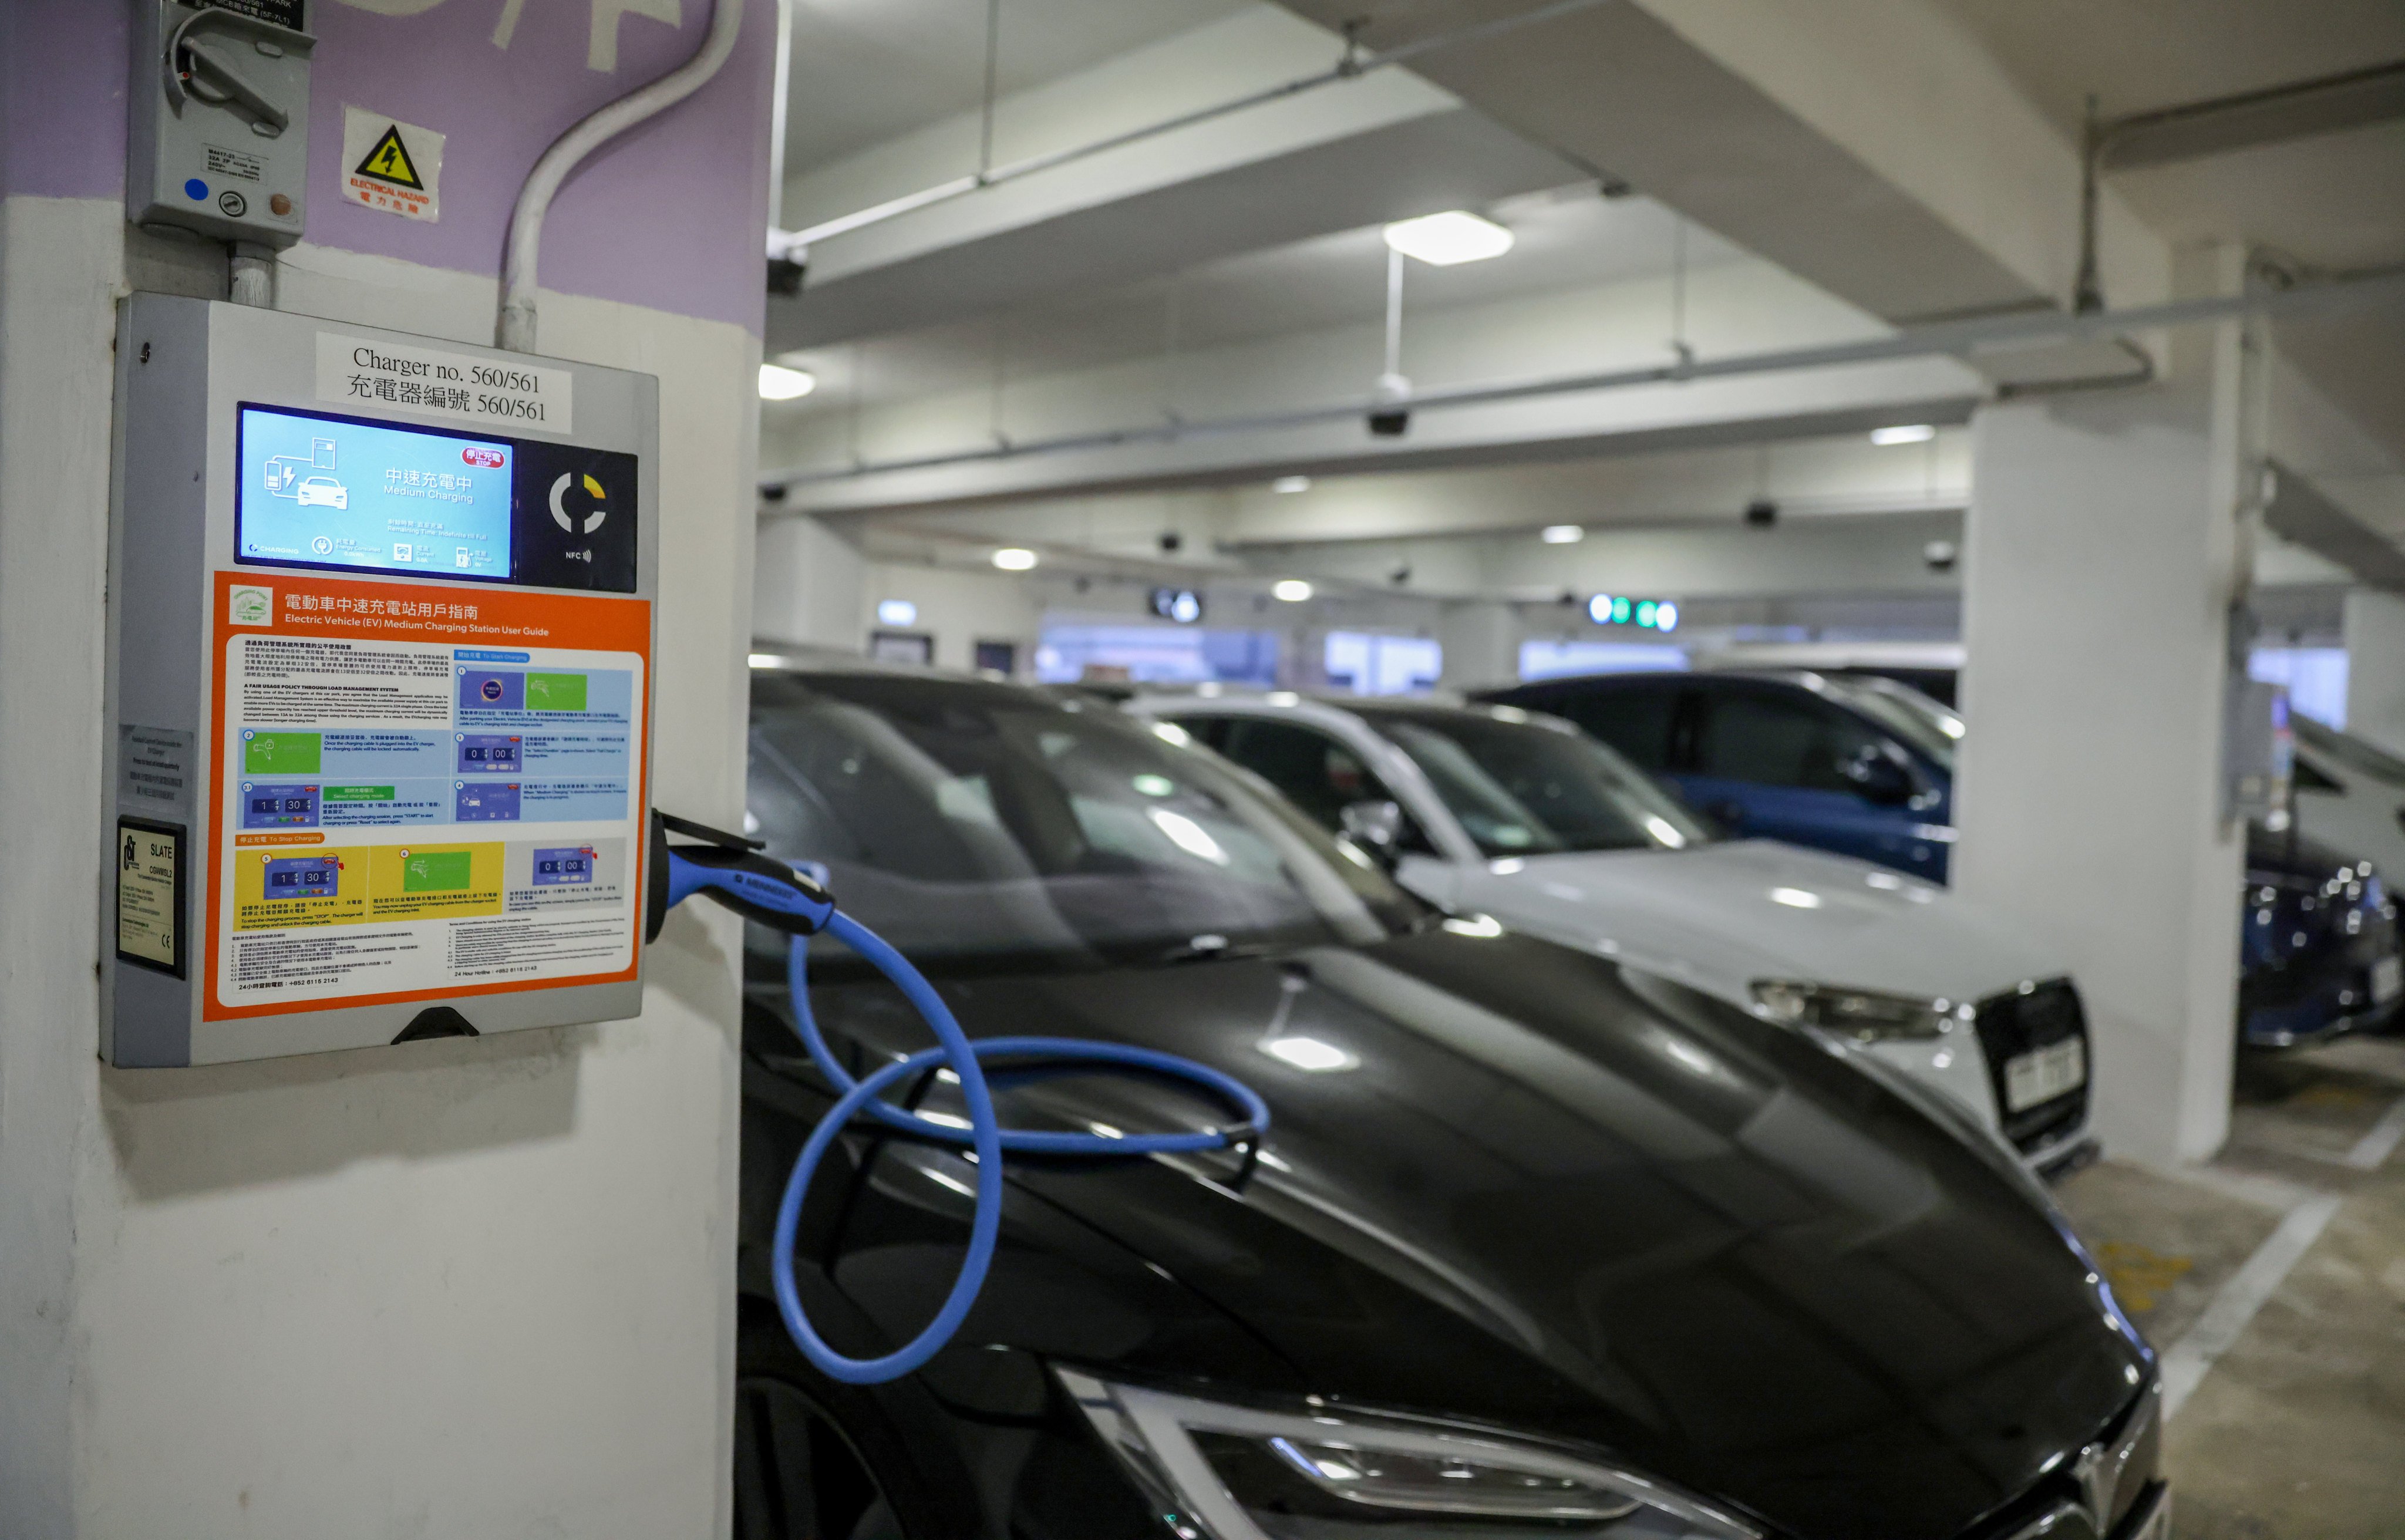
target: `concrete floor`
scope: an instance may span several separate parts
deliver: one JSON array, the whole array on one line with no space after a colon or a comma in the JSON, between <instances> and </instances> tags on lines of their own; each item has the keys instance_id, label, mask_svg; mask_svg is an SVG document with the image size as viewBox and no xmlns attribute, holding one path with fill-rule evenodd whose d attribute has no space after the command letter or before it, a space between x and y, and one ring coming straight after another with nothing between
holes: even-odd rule
<instances>
[{"instance_id":1,"label":"concrete floor","mask_svg":"<svg viewBox=\"0 0 2405 1540\"><path fill-rule=\"evenodd\" d=\"M2405 1038L2377 1037L2242 1063L2231 1141L2220 1158L2203 1169L2166 1172L2109 1161L2068 1179L2057 1191L2065 1210L2108 1272L2125 1307L2162 1353L2171 1419L2165 1458L2174 1487L2177 1540L2405 1540Z\"/></svg>"}]
</instances>

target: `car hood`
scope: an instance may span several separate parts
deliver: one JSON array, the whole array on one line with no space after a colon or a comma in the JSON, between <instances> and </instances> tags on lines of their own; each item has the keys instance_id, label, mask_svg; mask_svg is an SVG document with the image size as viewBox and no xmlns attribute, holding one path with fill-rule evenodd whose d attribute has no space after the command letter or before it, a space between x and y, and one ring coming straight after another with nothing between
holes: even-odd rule
<instances>
[{"instance_id":1,"label":"car hood","mask_svg":"<svg viewBox=\"0 0 2405 1540\"><path fill-rule=\"evenodd\" d=\"M1959 1001L1981 999L2029 980L2063 974L2064 963L1999 917L1947 890L1863 861L1753 839L1682 850L1638 850L1547 855L1470 870L1460 891L1461 905L1485 910L1508 925L1664 973L1743 1004L1751 980L1767 977L1800 979Z\"/></svg>"},{"instance_id":2,"label":"car hood","mask_svg":"<svg viewBox=\"0 0 2405 1540\"><path fill-rule=\"evenodd\" d=\"M1293 1370L1285 1385L1245 1387L1476 1419L1596 1445L1801 1536L1948 1537L2042 1479L2132 1397L2148 1356L2066 1231L2002 1159L1978 1154L1812 1043L1671 982L1530 937L1429 932L1362 948L1334 946L1169 967L990 975L939 986L972 1036L1038 1030L1139 1043L1216 1064L1261 1091L1274 1128L1247 1181L1218 1157L1073 1164L1012 1162L1013 1203L1067 1213L1206 1300ZM1144 1127L1192 1126L1206 1116L1176 1090L1114 1078L1023 1082L999 1090L1006 1122ZM823 1021L881 1055L921 1045L889 989L851 985L813 990ZM1168 1366L1155 1351L1140 1372L1217 1379L1259 1374L1209 1353ZM1264 1048L1301 1036L1342 1051L1345 1068L1312 1073ZM1060 1308L1011 1305L999 1266L984 1321L1032 1320Z\"/></svg>"}]
</instances>

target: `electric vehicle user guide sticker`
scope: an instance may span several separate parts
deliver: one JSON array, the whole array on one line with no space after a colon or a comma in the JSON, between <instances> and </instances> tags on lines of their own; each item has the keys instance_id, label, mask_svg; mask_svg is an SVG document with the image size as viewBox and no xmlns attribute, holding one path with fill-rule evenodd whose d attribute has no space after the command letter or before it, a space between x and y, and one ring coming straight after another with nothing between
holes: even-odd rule
<instances>
[{"instance_id":1,"label":"electric vehicle user guide sticker","mask_svg":"<svg viewBox=\"0 0 2405 1540\"><path fill-rule=\"evenodd\" d=\"M633 598L353 580L327 573L280 581L265 629L221 621L215 638L217 804L210 809L206 868L206 1019L224 1019L323 1007L429 1000L635 978L640 941L649 604Z\"/></svg>"}]
</instances>

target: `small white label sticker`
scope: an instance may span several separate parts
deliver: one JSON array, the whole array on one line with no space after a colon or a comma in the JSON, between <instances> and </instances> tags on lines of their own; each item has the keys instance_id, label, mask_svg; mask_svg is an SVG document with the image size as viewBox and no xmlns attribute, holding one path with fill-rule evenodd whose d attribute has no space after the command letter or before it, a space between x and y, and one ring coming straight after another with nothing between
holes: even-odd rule
<instances>
[{"instance_id":1,"label":"small white label sticker","mask_svg":"<svg viewBox=\"0 0 2405 1540\"><path fill-rule=\"evenodd\" d=\"M274 589L264 586L234 585L228 592L228 620L230 624L239 626L272 626L274 623Z\"/></svg>"},{"instance_id":2,"label":"small white label sticker","mask_svg":"<svg viewBox=\"0 0 2405 1540\"><path fill-rule=\"evenodd\" d=\"M398 409L452 421L565 434L572 427L572 371L514 359L491 359L415 344L319 331L316 345L316 395L320 400L378 410Z\"/></svg>"},{"instance_id":3,"label":"small white label sticker","mask_svg":"<svg viewBox=\"0 0 2405 1540\"><path fill-rule=\"evenodd\" d=\"M439 219L441 170L445 135L346 104L342 161L344 200L423 223Z\"/></svg>"},{"instance_id":4,"label":"small white label sticker","mask_svg":"<svg viewBox=\"0 0 2405 1540\"><path fill-rule=\"evenodd\" d=\"M228 177L255 182L262 179L264 164L257 155L246 151L207 144L204 147L206 171L213 177Z\"/></svg>"},{"instance_id":5,"label":"small white label sticker","mask_svg":"<svg viewBox=\"0 0 2405 1540\"><path fill-rule=\"evenodd\" d=\"M148 813L153 816L184 815L190 812L194 735L190 731L119 723L119 798L120 811Z\"/></svg>"}]
</instances>

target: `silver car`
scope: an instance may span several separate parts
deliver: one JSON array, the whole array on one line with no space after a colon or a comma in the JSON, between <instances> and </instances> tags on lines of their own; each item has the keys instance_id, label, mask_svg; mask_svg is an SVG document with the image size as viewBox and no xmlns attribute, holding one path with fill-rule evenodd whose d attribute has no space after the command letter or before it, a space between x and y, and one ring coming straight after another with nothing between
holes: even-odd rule
<instances>
[{"instance_id":1,"label":"silver car","mask_svg":"<svg viewBox=\"0 0 2405 1540\"><path fill-rule=\"evenodd\" d=\"M1508 707L1462 707L1416 700L1310 697L1206 687L1197 693L1138 693L1125 708L1174 724L1266 779L1320 822L1392 864L1401 882L1432 903L1659 972L1866 1057L2000 1141L2007 1108L2018 1131L2014 1153L2042 1174L2063 1170L2092 1155L2085 1012L2060 959L1947 889L1860 860L1761 840L1730 841L1610 749L1560 720Z\"/></svg>"}]
</instances>

